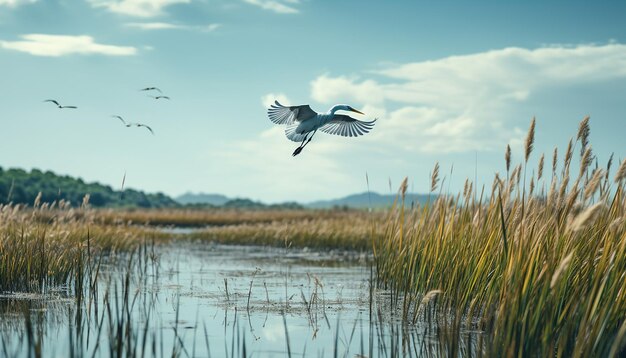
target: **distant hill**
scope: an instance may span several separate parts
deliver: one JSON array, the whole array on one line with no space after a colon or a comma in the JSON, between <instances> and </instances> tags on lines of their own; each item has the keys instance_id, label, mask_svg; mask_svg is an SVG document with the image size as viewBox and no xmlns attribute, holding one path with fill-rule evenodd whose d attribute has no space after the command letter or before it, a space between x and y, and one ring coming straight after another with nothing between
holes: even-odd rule
<instances>
[{"instance_id":1,"label":"distant hill","mask_svg":"<svg viewBox=\"0 0 626 358\"><path fill-rule=\"evenodd\" d=\"M177 197L176 199L180 204L192 206L200 206L204 205L229 208L265 209L263 208L280 209L278 208L289 209L307 208L318 209L328 209L336 207L345 207L362 209L370 207L370 200L372 208L379 208L390 207L396 198L395 194L384 195L376 193L369 193L365 192L363 193L350 195L342 198L304 203L289 202L277 204L267 204L245 198L236 198L232 199L220 194L187 193ZM423 204L429 200L429 194L406 194L405 203L409 206L412 202ZM430 200L434 200L437 195L433 195Z\"/></svg>"},{"instance_id":2,"label":"distant hill","mask_svg":"<svg viewBox=\"0 0 626 358\"><path fill-rule=\"evenodd\" d=\"M392 205L397 196L394 194L385 195L372 192L372 193L365 192L363 193L350 195L339 199L316 201L305 204L306 207L319 209L326 208L339 207L343 206L353 208L367 208L371 206L373 208L379 208L388 207ZM418 203L423 204L428 202L429 198L429 194L407 194L405 198L405 205L411 205L411 203ZM437 196L433 194L430 198L432 200Z\"/></svg>"},{"instance_id":3,"label":"distant hill","mask_svg":"<svg viewBox=\"0 0 626 358\"><path fill-rule=\"evenodd\" d=\"M180 206L177 202L163 193L150 194L130 189L126 189L122 192L114 190L109 186L96 183L85 183L82 179L58 175L50 171L43 172L35 168L30 172L20 169L9 169L5 170L0 167L0 204L9 202L33 205L37 196L41 192L40 202L45 203L63 200L68 201L74 206L80 206L86 194L90 195L89 204L94 207L133 207L150 208L173 207Z\"/></svg>"},{"instance_id":4,"label":"distant hill","mask_svg":"<svg viewBox=\"0 0 626 358\"><path fill-rule=\"evenodd\" d=\"M185 205L203 204L207 204L215 206L219 206L223 205L232 199L224 195L219 194L215 194L195 193L188 192L175 198L178 203Z\"/></svg>"},{"instance_id":5,"label":"distant hill","mask_svg":"<svg viewBox=\"0 0 626 358\"><path fill-rule=\"evenodd\" d=\"M304 208L321 209L327 209L336 207L363 208L381 208L391 206L397 195L383 195L376 193L363 193L350 195L342 198L305 203L289 202L274 204L267 204L245 198L232 198L219 194L187 193L180 196L175 200L162 193L151 194L131 189L126 189L122 192L114 190L109 186L96 183L86 183L82 179L59 175L52 172L35 169L29 172L21 169L4 169L0 167L0 204L11 202L32 205L41 191L41 203L64 200L69 202L74 206L80 206L86 193L90 195L89 204L95 207L126 207L157 208L186 206L195 207L214 207L252 209L300 209ZM405 200L406 204L427 202L430 196L426 194L407 194ZM432 196L432 201L437 196Z\"/></svg>"}]
</instances>

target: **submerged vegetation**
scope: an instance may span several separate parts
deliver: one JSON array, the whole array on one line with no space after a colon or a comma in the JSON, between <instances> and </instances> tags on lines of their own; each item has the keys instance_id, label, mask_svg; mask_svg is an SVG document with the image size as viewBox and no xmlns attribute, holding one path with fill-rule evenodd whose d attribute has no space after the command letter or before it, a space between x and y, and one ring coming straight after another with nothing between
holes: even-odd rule
<instances>
[{"instance_id":1,"label":"submerged vegetation","mask_svg":"<svg viewBox=\"0 0 626 358\"><path fill-rule=\"evenodd\" d=\"M626 334L626 160L622 161L615 175L610 175L612 157L606 168L592 167L595 158L588 142L589 124L587 117L581 122L577 139L570 141L560 168L556 148L553 153L552 167L545 168L543 154L536 172L527 165L534 143L534 119L527 137L523 163L510 170L510 147L505 154L506 178L496 174L489 192L475 188L467 181L463 194L455 197L440 197L430 205L407 211L401 202L390 212L384 237L373 245L379 286L389 288L406 321L415 322L423 315L424 307L434 303L441 323L457 332L463 329L478 329L493 337L487 351L492 355L521 356L614 356L625 353ZM458 334L445 342L454 356L461 345ZM580 168L570 168L577 149L580 149ZM432 191L436 190L439 179L437 170L433 170ZM406 180L400 188L400 199L406 190Z\"/></svg>"}]
</instances>

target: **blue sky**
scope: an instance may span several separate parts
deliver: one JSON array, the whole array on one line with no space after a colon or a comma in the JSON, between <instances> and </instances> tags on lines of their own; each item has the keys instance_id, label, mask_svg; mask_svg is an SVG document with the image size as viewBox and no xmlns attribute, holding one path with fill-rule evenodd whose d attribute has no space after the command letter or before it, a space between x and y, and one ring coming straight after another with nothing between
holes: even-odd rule
<instances>
[{"instance_id":1,"label":"blue sky","mask_svg":"<svg viewBox=\"0 0 626 358\"><path fill-rule=\"evenodd\" d=\"M510 143L515 163L522 159L521 145L532 116L537 118L536 148L532 158L533 166L543 151L549 158L555 145L563 152L569 138L576 135L578 122L586 115L591 115L591 144L602 166L613 151L618 161L626 157L626 21L626 2L553 2L547 5L528 2L504 4L488 1L473 2L261 0L0 0L0 167L39 168L119 187L125 171L127 187L176 195L187 191L218 193L273 202L292 200L305 201L332 198L366 190L366 171L373 191L386 192L408 175L413 192L428 192L431 167L438 161L453 192L477 171L478 184L490 185L495 172L504 172L504 148ZM299 157L290 156L297 144L285 139L283 128L268 121L265 106L276 98L289 104L311 103L312 108L323 112L336 103L346 103L367 113L362 119L380 118L372 132L360 138L345 138L319 133ZM154 100L138 89L148 86L159 86L172 101ZM113 115L152 126L155 136L141 128L125 128ZM42 101L51 97L78 110L60 110Z\"/></svg>"}]
</instances>

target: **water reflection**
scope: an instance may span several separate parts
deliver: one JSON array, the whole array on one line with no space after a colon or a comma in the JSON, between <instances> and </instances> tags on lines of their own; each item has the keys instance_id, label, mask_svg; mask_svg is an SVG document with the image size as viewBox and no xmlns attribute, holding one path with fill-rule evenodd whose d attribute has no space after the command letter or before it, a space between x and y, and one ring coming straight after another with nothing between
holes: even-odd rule
<instances>
[{"instance_id":1,"label":"water reflection","mask_svg":"<svg viewBox=\"0 0 626 358\"><path fill-rule=\"evenodd\" d=\"M396 311L388 306L389 297L382 291L371 290L371 272L366 256L342 252L312 252L304 250L212 245L204 243L176 244L147 248L128 256L112 258L98 267L94 264L86 279L89 283L84 297L69 297L70 289L41 295L3 294L0 298L0 352L5 356L41 355L46 357L67 356L161 356L220 357L245 356L266 357L303 356L435 356L440 355L473 356L482 351L482 335L478 332L447 332L431 320L412 325L402 324ZM461 335L463 344L446 345L446 334Z\"/></svg>"}]
</instances>

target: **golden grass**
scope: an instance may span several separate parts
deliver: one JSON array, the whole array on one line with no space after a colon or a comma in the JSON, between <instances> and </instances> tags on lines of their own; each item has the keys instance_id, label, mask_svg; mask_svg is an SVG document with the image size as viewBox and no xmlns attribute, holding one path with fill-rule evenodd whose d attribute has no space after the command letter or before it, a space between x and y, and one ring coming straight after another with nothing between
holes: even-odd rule
<instances>
[{"instance_id":1,"label":"golden grass","mask_svg":"<svg viewBox=\"0 0 626 358\"><path fill-rule=\"evenodd\" d=\"M95 222L94 212L85 206L79 209L74 209L62 202L58 205L40 204L37 200L33 209L20 205L0 205L0 292L9 291L28 291L43 292L52 286L65 285L70 289L72 285L83 284L74 280L83 277L85 267L95 261L101 253L125 250L138 244L147 234L139 227L103 225Z\"/></svg>"},{"instance_id":2,"label":"golden grass","mask_svg":"<svg viewBox=\"0 0 626 358\"><path fill-rule=\"evenodd\" d=\"M288 218L283 218L267 222L249 222L233 225L215 226L185 235L186 238L208 240L219 243L234 244L266 245L284 247L304 247L322 249L343 249L363 251L369 251L372 246L372 238L382 236L382 224L385 217L383 213L368 213L361 211L341 211L331 212L326 211L322 212L294 213ZM372 226L376 221L378 225Z\"/></svg>"},{"instance_id":3,"label":"golden grass","mask_svg":"<svg viewBox=\"0 0 626 358\"><path fill-rule=\"evenodd\" d=\"M496 175L489 198L474 200L469 189L461 196L440 198L430 205L406 213L400 202L389 215L384 237L373 245L380 284L391 288L404 311L404 318L409 321L416 320L425 292L441 292L437 301L440 320L458 330L462 327L484 330L494 339L488 346L488 354L503 356L608 356L623 352L626 339L626 210L625 186L619 174L612 183L606 175L588 175L591 151L586 142L588 119L584 119L579 137L585 149L581 151L581 166L573 185L568 178L574 143L570 142L567 150L562 175L557 175L555 163L551 182L536 180L538 187L535 195L529 195L520 183L519 168L504 182ZM527 140L527 150L532 149L532 141Z\"/></svg>"},{"instance_id":4,"label":"golden grass","mask_svg":"<svg viewBox=\"0 0 626 358\"><path fill-rule=\"evenodd\" d=\"M345 212L341 210L265 210L243 209L224 209L217 208L213 209L132 209L126 210L102 209L97 211L97 221L107 224L123 224L161 226L198 227L264 223L287 222L344 216Z\"/></svg>"}]
</instances>

